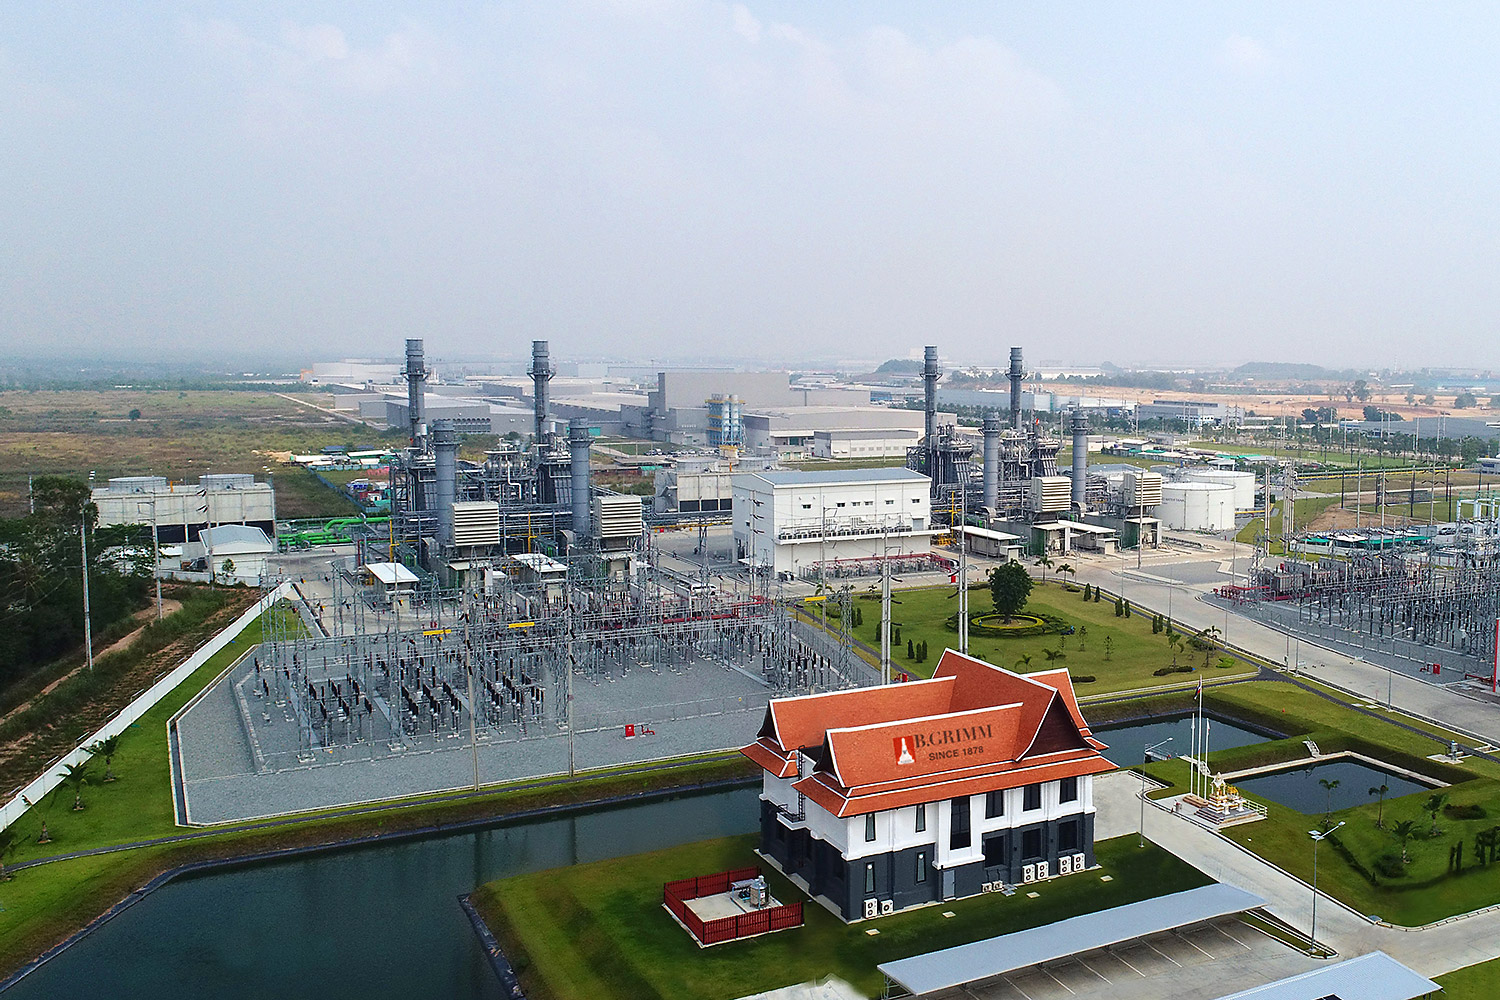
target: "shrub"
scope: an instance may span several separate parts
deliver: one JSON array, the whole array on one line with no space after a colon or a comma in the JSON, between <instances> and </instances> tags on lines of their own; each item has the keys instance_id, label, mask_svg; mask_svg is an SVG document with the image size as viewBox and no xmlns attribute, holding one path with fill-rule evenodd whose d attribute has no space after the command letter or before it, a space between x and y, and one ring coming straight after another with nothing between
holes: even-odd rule
<instances>
[{"instance_id":1,"label":"shrub","mask_svg":"<svg viewBox=\"0 0 1500 1000\"><path fill-rule=\"evenodd\" d=\"M1465 820L1482 819L1487 816L1487 812L1482 805L1476 803L1464 804L1450 804L1444 805L1443 814L1448 818L1454 820Z\"/></svg>"},{"instance_id":2,"label":"shrub","mask_svg":"<svg viewBox=\"0 0 1500 1000\"><path fill-rule=\"evenodd\" d=\"M1194 668L1190 665L1169 666L1169 665L1153 671L1154 676L1165 676L1176 673L1188 673L1192 672Z\"/></svg>"},{"instance_id":3,"label":"shrub","mask_svg":"<svg viewBox=\"0 0 1500 1000\"><path fill-rule=\"evenodd\" d=\"M1078 675L1072 675L1071 679L1074 684L1092 683L1096 681L1096 675L1080 674Z\"/></svg>"},{"instance_id":4,"label":"shrub","mask_svg":"<svg viewBox=\"0 0 1500 1000\"><path fill-rule=\"evenodd\" d=\"M1373 866L1376 873L1384 878L1393 879L1403 877L1406 873L1406 868L1398 851L1390 851L1380 855L1376 858Z\"/></svg>"}]
</instances>

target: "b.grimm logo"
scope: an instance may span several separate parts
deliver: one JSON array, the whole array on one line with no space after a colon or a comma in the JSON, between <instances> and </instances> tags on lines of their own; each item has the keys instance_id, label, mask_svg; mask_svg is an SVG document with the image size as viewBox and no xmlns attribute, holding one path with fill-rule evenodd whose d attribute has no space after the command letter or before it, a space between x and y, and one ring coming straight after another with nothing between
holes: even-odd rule
<instances>
[{"instance_id":1,"label":"b.grimm logo","mask_svg":"<svg viewBox=\"0 0 1500 1000\"><path fill-rule=\"evenodd\" d=\"M910 737L902 736L893 738L895 760L898 765L907 765L915 763L910 744Z\"/></svg>"}]
</instances>

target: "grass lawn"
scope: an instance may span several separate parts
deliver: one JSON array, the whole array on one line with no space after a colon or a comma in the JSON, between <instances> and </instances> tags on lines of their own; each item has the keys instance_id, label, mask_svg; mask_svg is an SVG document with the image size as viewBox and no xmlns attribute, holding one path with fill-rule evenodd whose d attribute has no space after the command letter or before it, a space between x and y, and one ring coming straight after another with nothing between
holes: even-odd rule
<instances>
[{"instance_id":1,"label":"grass lawn","mask_svg":"<svg viewBox=\"0 0 1500 1000\"><path fill-rule=\"evenodd\" d=\"M1164 634L1152 634L1150 615L1135 613L1129 618L1115 617L1112 600L1083 602L1081 589L1072 593L1053 580L1035 584L1024 613L1059 616L1075 626L1080 634L1013 637L970 636L970 654L999 666L1026 672L1064 665L1074 677L1080 697L1193 680L1193 675L1182 673L1154 676L1155 669L1171 665L1174 657ZM930 676L944 647L957 647L958 635L944 624L956 612L956 587L901 590L894 594L893 620L900 624L900 642L892 644L893 667L918 676ZM1219 668L1217 653L1205 673L1203 654L1186 650L1178 658L1179 664L1195 666L1196 672L1214 680L1253 672L1253 666L1237 661L1232 668ZM854 629L856 639L878 648L879 600L856 599L865 621ZM970 614L990 614L994 606L987 588L970 590ZM920 664L907 656L907 640L928 642L928 659ZM1061 652L1064 658L1050 663L1043 650ZM1093 682L1076 682L1079 676L1094 676Z\"/></svg>"},{"instance_id":2,"label":"grass lawn","mask_svg":"<svg viewBox=\"0 0 1500 1000\"><path fill-rule=\"evenodd\" d=\"M1429 791L1384 800L1382 829L1375 827L1381 808L1375 796L1360 806L1333 812L1333 821L1347 824L1319 853L1319 887L1362 913L1378 915L1393 923L1412 926L1490 905L1500 898L1500 863L1482 868L1473 859L1474 834L1500 824L1500 764L1474 759L1457 768L1424 759L1444 746L1439 740L1360 713L1284 682L1254 682L1210 691L1206 703L1218 711L1290 733L1287 739L1212 753L1211 758L1215 771L1233 771L1307 757L1303 739L1312 739L1324 753L1349 749L1450 782L1449 803L1480 805L1488 815L1467 821L1440 817L1441 835L1427 840L1432 817L1422 810ZM1226 836L1306 881L1311 880L1312 854L1308 831L1322 823L1322 814L1306 815L1279 803L1265 801L1269 809L1268 820L1228 829ZM1411 861L1400 878L1370 880L1350 860L1371 871L1378 856L1401 848L1388 829L1403 819L1414 820L1422 835L1407 846ZM1177 760L1148 766L1153 776L1172 783L1175 791L1184 790L1188 768ZM1461 875L1448 875L1448 848L1461 839L1466 847L1465 865Z\"/></svg>"},{"instance_id":3,"label":"grass lawn","mask_svg":"<svg viewBox=\"0 0 1500 1000\"><path fill-rule=\"evenodd\" d=\"M1435 978L1436 982L1443 987L1445 1000L1491 1000L1500 994L1500 958L1466 967Z\"/></svg>"},{"instance_id":4,"label":"grass lawn","mask_svg":"<svg viewBox=\"0 0 1500 1000\"><path fill-rule=\"evenodd\" d=\"M1330 507L1338 503L1338 496L1298 497L1294 503L1294 531L1304 531L1309 523ZM1237 541L1246 544L1253 544L1264 532L1264 517L1255 517L1236 535ZM1284 501L1279 500L1273 503L1272 511L1273 533L1278 537L1271 549L1272 553L1280 553L1284 551L1279 538Z\"/></svg>"},{"instance_id":5,"label":"grass lawn","mask_svg":"<svg viewBox=\"0 0 1500 1000\"><path fill-rule=\"evenodd\" d=\"M806 902L804 927L702 950L662 907L662 884L669 880L756 864L754 835L695 843L674 849L516 877L486 884L472 898L499 938L532 1000L598 1000L694 997L700 1000L724 1000L835 974L870 995L879 995L883 984L876 964L1207 884L1209 878L1153 845L1139 850L1127 836L1095 845L1101 870L1063 878L1036 887L1039 898L988 894L847 926L816 903ZM764 864L774 895L785 903L806 897Z\"/></svg>"}]
</instances>

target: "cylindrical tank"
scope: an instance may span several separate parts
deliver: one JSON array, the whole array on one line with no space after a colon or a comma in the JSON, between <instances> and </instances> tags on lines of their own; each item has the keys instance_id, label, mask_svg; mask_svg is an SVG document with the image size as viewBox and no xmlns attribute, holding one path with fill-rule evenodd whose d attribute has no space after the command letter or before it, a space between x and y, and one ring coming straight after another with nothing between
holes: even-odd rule
<instances>
[{"instance_id":1,"label":"cylindrical tank","mask_svg":"<svg viewBox=\"0 0 1500 1000\"><path fill-rule=\"evenodd\" d=\"M1013 346L1010 350L1010 365L1009 369L1011 425L1013 429L1021 429L1021 404L1022 384L1024 377L1024 370L1022 356L1022 348Z\"/></svg>"},{"instance_id":2,"label":"cylindrical tank","mask_svg":"<svg viewBox=\"0 0 1500 1000\"><path fill-rule=\"evenodd\" d=\"M939 378L938 353L936 346L927 346L924 350L924 367L923 371L925 406L925 419L924 426L926 439L931 447L935 443L937 391L937 383Z\"/></svg>"},{"instance_id":3,"label":"cylindrical tank","mask_svg":"<svg viewBox=\"0 0 1500 1000\"><path fill-rule=\"evenodd\" d=\"M435 467L435 486L434 503L438 526L437 537L441 545L451 545L453 540L453 506L456 494L456 457L458 449L458 439L451 420L439 420L434 422L432 429L432 439Z\"/></svg>"},{"instance_id":4,"label":"cylindrical tank","mask_svg":"<svg viewBox=\"0 0 1500 1000\"><path fill-rule=\"evenodd\" d=\"M406 365L405 374L408 384L408 411L411 443L415 446L424 434L423 425L425 418L424 405L424 384L426 376L424 361L424 348L422 339L406 339Z\"/></svg>"},{"instance_id":5,"label":"cylindrical tank","mask_svg":"<svg viewBox=\"0 0 1500 1000\"><path fill-rule=\"evenodd\" d=\"M1215 483L1230 485L1234 491L1234 505L1237 510L1247 510L1255 508L1256 478L1253 472L1207 468L1192 468L1184 471L1183 479L1187 481Z\"/></svg>"},{"instance_id":6,"label":"cylindrical tank","mask_svg":"<svg viewBox=\"0 0 1500 1000\"><path fill-rule=\"evenodd\" d=\"M586 419L574 417L569 421L569 433L572 529L577 539L585 539L591 535L590 432Z\"/></svg>"},{"instance_id":7,"label":"cylindrical tank","mask_svg":"<svg viewBox=\"0 0 1500 1000\"><path fill-rule=\"evenodd\" d=\"M1157 509L1157 515L1166 527L1179 530L1206 531L1216 532L1232 529L1235 523L1234 488L1228 484L1190 481L1180 481L1162 484L1162 504Z\"/></svg>"},{"instance_id":8,"label":"cylindrical tank","mask_svg":"<svg viewBox=\"0 0 1500 1000\"><path fill-rule=\"evenodd\" d=\"M1075 514L1083 514L1086 509L1087 440L1088 436L1087 418L1081 410L1074 410L1072 417L1072 476L1071 503Z\"/></svg>"},{"instance_id":9,"label":"cylindrical tank","mask_svg":"<svg viewBox=\"0 0 1500 1000\"><path fill-rule=\"evenodd\" d=\"M993 511L998 505L998 487L1000 471L1000 441L1003 427L1000 416L991 414L984 417L982 425L983 443L983 506Z\"/></svg>"}]
</instances>

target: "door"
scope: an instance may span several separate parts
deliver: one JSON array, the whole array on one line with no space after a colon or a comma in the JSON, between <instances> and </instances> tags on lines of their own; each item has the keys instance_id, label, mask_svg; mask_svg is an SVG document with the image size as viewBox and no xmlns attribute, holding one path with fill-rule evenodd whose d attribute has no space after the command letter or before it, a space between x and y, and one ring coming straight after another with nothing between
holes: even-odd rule
<instances>
[{"instance_id":1,"label":"door","mask_svg":"<svg viewBox=\"0 0 1500 1000\"><path fill-rule=\"evenodd\" d=\"M956 895L956 872L951 869L944 869L942 873L942 893L943 899L953 899Z\"/></svg>"}]
</instances>

